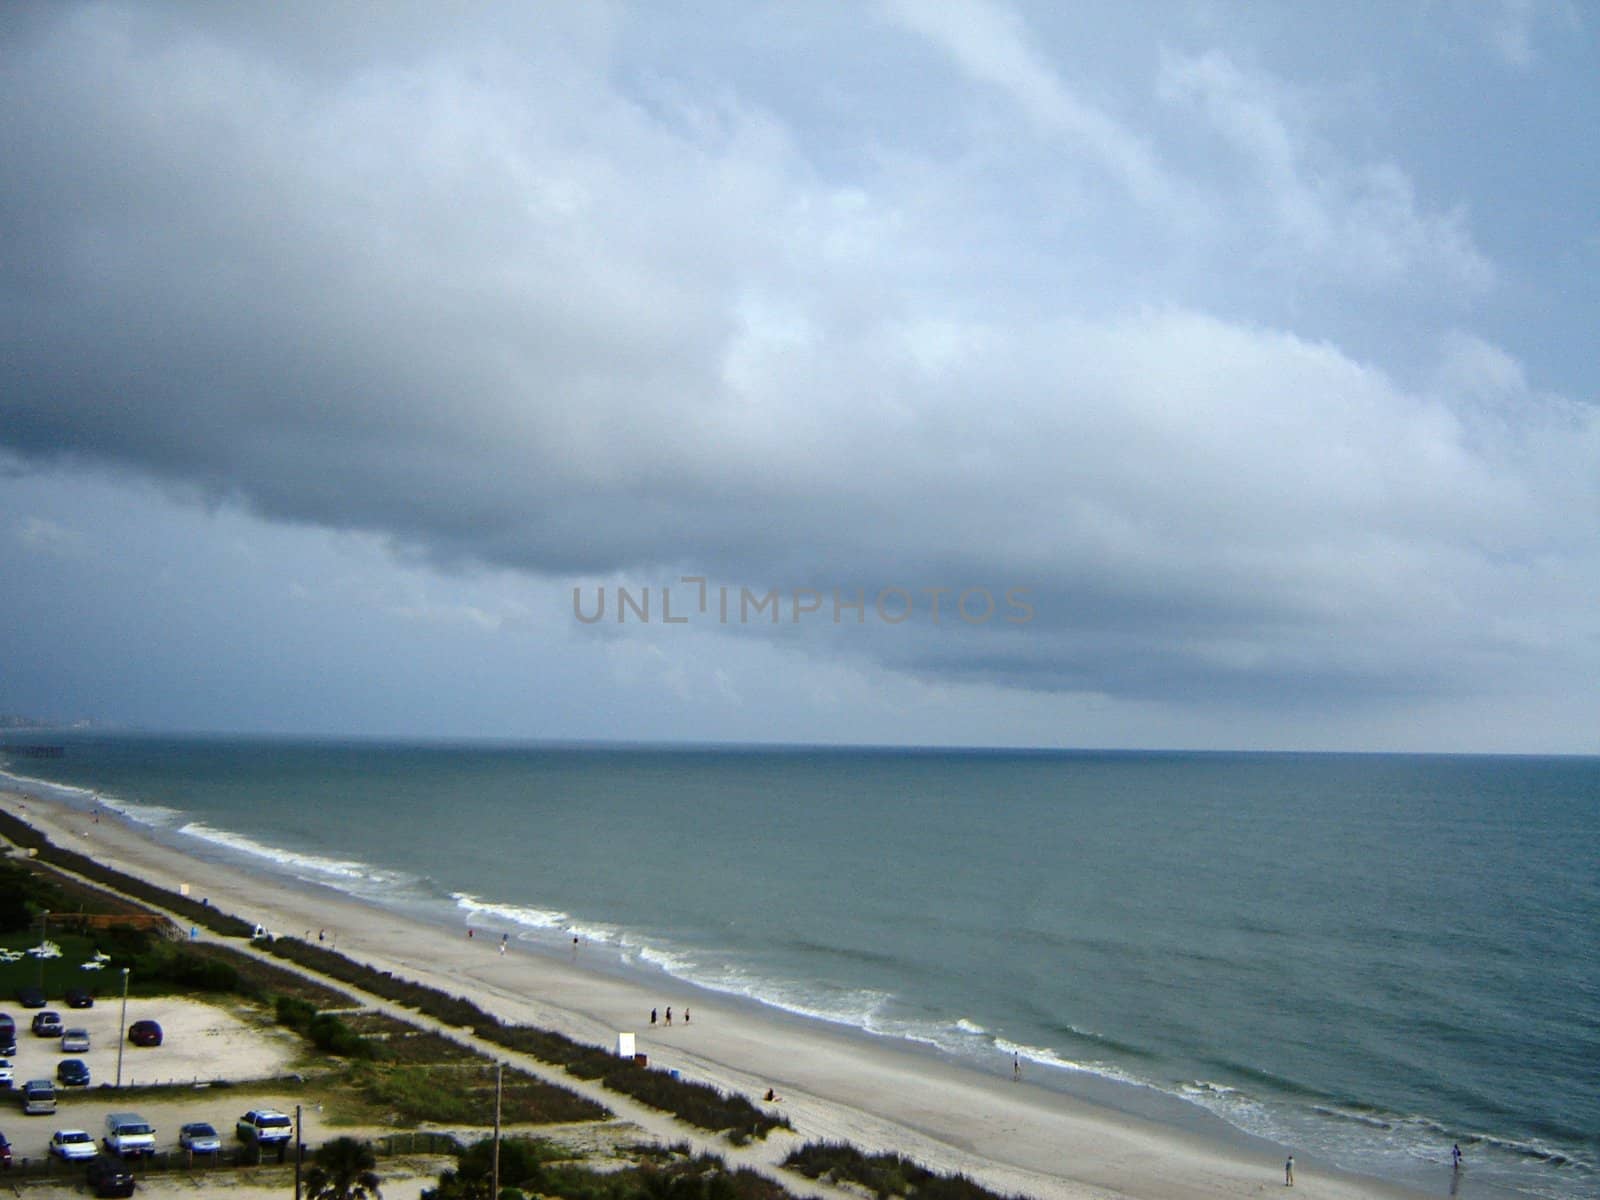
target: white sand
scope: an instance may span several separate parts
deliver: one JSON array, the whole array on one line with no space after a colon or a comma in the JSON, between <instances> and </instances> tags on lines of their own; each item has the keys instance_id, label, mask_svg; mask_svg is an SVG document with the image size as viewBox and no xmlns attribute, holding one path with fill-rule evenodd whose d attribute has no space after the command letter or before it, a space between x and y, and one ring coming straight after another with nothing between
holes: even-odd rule
<instances>
[{"instance_id":1,"label":"white sand","mask_svg":"<svg viewBox=\"0 0 1600 1200\"><path fill-rule=\"evenodd\" d=\"M57 844L176 892L182 882L223 910L294 936L325 928L335 933L340 954L469 998L504 1020L535 1024L603 1045L614 1045L616 1031L633 1031L652 1063L757 1099L773 1086L797 1135L778 1134L746 1154L723 1153L734 1160L775 1161L801 1140L844 1139L866 1150L895 1150L940 1171L962 1171L998 1191L1055 1200L1110 1196L1194 1200L1274 1193L1283 1188L1283 1154L1272 1148L1257 1153L1087 1104L1040 1087L949 1066L923 1056L809 1023L769 1018L742 1006L692 997L693 1024L649 1028L648 1013L669 1004L681 1015L683 999L583 968L582 948L569 960L517 949L501 956L494 936L470 939L319 888L302 888L174 851L145 836L138 827L107 817L95 826L80 812L34 799L0 794L0 805L36 825ZM1324 1169L1298 1155L1295 1196L1344 1200L1353 1196L1418 1196L1389 1185ZM609 1107L659 1133L671 1133L670 1124L646 1118L608 1094ZM817 1190L791 1181L802 1194Z\"/></svg>"}]
</instances>

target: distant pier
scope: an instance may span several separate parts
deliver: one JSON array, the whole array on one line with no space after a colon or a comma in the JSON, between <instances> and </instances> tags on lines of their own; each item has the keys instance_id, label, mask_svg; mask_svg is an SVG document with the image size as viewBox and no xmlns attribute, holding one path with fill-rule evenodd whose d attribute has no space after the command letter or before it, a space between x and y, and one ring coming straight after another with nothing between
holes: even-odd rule
<instances>
[{"instance_id":1,"label":"distant pier","mask_svg":"<svg viewBox=\"0 0 1600 1200\"><path fill-rule=\"evenodd\" d=\"M19 744L0 743L0 753L26 758L47 759L60 759L65 757L65 747L60 745Z\"/></svg>"}]
</instances>

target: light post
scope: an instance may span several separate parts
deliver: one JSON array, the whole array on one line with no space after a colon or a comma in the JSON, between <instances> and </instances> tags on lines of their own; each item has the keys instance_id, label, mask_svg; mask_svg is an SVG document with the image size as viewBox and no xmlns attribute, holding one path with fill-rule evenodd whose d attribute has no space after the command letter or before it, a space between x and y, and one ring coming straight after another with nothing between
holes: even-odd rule
<instances>
[{"instance_id":1,"label":"light post","mask_svg":"<svg viewBox=\"0 0 1600 1200\"><path fill-rule=\"evenodd\" d=\"M491 1196L498 1197L500 1190L500 1163L503 1069L503 1062L496 1061L496 1089L495 1098Z\"/></svg>"},{"instance_id":2,"label":"light post","mask_svg":"<svg viewBox=\"0 0 1600 1200\"><path fill-rule=\"evenodd\" d=\"M41 922L40 945L40 952L38 956L38 969L39 989L42 993L44 989L44 974L45 954L43 953L47 939L47 929L48 911L41 911L40 918Z\"/></svg>"},{"instance_id":3,"label":"light post","mask_svg":"<svg viewBox=\"0 0 1600 1200\"><path fill-rule=\"evenodd\" d=\"M121 968L122 978L122 990L121 1013L118 1040L118 1049L116 1083L116 1087L120 1088L122 1084L123 1057L127 1038L127 1031L126 1014L130 968L125 966Z\"/></svg>"}]
</instances>

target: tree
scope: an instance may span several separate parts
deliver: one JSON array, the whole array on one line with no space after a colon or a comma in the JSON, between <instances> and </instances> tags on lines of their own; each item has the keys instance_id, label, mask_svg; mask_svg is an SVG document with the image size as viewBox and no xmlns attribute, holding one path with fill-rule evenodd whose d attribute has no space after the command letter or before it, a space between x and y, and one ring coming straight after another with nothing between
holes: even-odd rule
<instances>
[{"instance_id":1,"label":"tree","mask_svg":"<svg viewBox=\"0 0 1600 1200\"><path fill-rule=\"evenodd\" d=\"M305 1176L307 1200L381 1200L380 1180L375 1170L376 1157L370 1145L352 1137L339 1137L317 1148L312 1157L313 1165Z\"/></svg>"}]
</instances>

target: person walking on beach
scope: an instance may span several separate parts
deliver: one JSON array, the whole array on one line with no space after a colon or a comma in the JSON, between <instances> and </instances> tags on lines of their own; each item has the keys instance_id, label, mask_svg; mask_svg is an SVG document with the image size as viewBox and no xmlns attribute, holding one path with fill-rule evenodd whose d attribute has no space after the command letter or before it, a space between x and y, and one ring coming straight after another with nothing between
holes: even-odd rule
<instances>
[{"instance_id":1,"label":"person walking on beach","mask_svg":"<svg viewBox=\"0 0 1600 1200\"><path fill-rule=\"evenodd\" d=\"M658 1014L656 1009L652 1007L649 1020L651 1026L654 1027L657 1023Z\"/></svg>"},{"instance_id":2,"label":"person walking on beach","mask_svg":"<svg viewBox=\"0 0 1600 1200\"><path fill-rule=\"evenodd\" d=\"M686 1007L683 1012L683 1023L686 1025L691 1022L691 1015L690 1010Z\"/></svg>"},{"instance_id":3,"label":"person walking on beach","mask_svg":"<svg viewBox=\"0 0 1600 1200\"><path fill-rule=\"evenodd\" d=\"M1453 1170L1459 1172L1462 1167L1462 1153L1458 1143L1453 1144L1452 1153Z\"/></svg>"},{"instance_id":4,"label":"person walking on beach","mask_svg":"<svg viewBox=\"0 0 1600 1200\"><path fill-rule=\"evenodd\" d=\"M1014 1082L1020 1082L1022 1071L1019 1054L1014 1052L1013 1059L1013 1076Z\"/></svg>"},{"instance_id":5,"label":"person walking on beach","mask_svg":"<svg viewBox=\"0 0 1600 1200\"><path fill-rule=\"evenodd\" d=\"M665 1008L664 1019L664 1025L670 1027L672 1024L672 1010L670 1006Z\"/></svg>"},{"instance_id":6,"label":"person walking on beach","mask_svg":"<svg viewBox=\"0 0 1600 1200\"><path fill-rule=\"evenodd\" d=\"M1287 1159L1285 1165L1285 1187L1294 1187L1294 1158L1291 1153Z\"/></svg>"}]
</instances>

